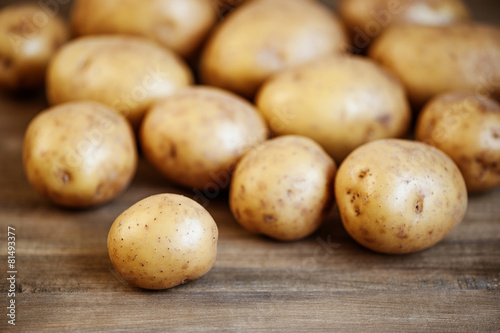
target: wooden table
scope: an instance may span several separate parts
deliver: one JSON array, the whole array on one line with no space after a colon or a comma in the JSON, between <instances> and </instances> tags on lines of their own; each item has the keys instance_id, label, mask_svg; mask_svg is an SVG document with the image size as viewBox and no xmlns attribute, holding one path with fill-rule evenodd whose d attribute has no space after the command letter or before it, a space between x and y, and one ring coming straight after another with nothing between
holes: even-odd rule
<instances>
[{"instance_id":1,"label":"wooden table","mask_svg":"<svg viewBox=\"0 0 500 333\"><path fill-rule=\"evenodd\" d=\"M0 228L1 292L0 331L13 330L29 332L77 330L91 332L138 330L163 332L222 331L273 331L342 332L377 331L500 332L500 189L471 197L467 214L464 220L446 239L427 251L407 256L391 256L375 254L357 245L346 233L335 210L319 232L302 241L293 243L276 242L247 232L238 226L228 211L227 194L210 201L206 206L218 223L220 234L217 261L212 270L202 278L166 291L146 291L130 287L115 272L108 257L106 239L110 225L118 214L137 201L149 195L162 192L174 192L193 197L194 192L174 187L162 178L148 164L141 160L138 172L130 188L113 202L99 208L83 211L72 211L53 206L38 195L29 185L22 170L21 153L23 133L30 119L46 105L42 93L31 96L14 97L0 94ZM16 327L7 324L8 300L7 232L9 226L15 228L16 246ZM482 2L471 3L474 12L484 12L484 17L499 18L498 1L483 2L490 7L477 7Z\"/></svg>"}]
</instances>

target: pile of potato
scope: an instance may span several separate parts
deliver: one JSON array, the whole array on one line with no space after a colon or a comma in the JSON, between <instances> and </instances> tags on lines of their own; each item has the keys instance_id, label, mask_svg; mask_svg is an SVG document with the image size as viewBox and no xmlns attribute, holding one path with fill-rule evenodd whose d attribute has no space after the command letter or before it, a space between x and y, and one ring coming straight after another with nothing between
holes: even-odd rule
<instances>
[{"instance_id":1,"label":"pile of potato","mask_svg":"<svg viewBox=\"0 0 500 333\"><path fill-rule=\"evenodd\" d=\"M251 0L241 1L200 0L104 1L78 0L73 3L69 26L41 5L13 5L0 11L0 87L12 91L45 87L50 107L35 117L26 130L23 155L26 174L33 187L56 204L71 207L89 207L110 201L127 188L135 173L138 155L144 156L165 178L196 193L229 191L229 207L236 221L248 230L279 240L292 241L307 237L320 227L336 201L345 230L361 245L381 253L409 253L426 249L443 239L465 216L468 193L484 191L500 186L500 104L500 29L471 21L463 3L458 0L341 0L338 16L316 0ZM206 274L215 261L218 234L215 222L201 205L188 198L172 194L162 194L143 199L121 214L114 222L108 235L108 249L114 267L129 283L143 288L160 289L171 287Z\"/></svg>"}]
</instances>

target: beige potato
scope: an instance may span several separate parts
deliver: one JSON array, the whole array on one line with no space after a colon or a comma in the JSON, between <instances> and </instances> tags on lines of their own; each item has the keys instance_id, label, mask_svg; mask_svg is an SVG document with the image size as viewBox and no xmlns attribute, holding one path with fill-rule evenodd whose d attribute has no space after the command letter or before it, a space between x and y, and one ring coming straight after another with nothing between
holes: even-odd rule
<instances>
[{"instance_id":1,"label":"beige potato","mask_svg":"<svg viewBox=\"0 0 500 333\"><path fill-rule=\"evenodd\" d=\"M30 123L25 134L23 146L23 163L28 180L37 191L56 204L69 207L89 207L104 203L114 198L128 186L135 173L137 162L136 142L133 131L125 118L106 106L93 102L72 102L50 108L37 115Z\"/></svg>"},{"instance_id":2,"label":"beige potato","mask_svg":"<svg viewBox=\"0 0 500 333\"><path fill-rule=\"evenodd\" d=\"M500 28L475 23L465 24L457 24L445 26L427 26L409 25L389 27L373 44L369 51L370 56L398 76L407 89L411 101L416 107L420 107L437 94L452 91L467 91L500 98L500 61Z\"/></svg>"},{"instance_id":3,"label":"beige potato","mask_svg":"<svg viewBox=\"0 0 500 333\"><path fill-rule=\"evenodd\" d=\"M407 132L411 118L410 108L402 85L388 72L369 59L355 56L351 57L331 57L311 62L305 65L277 74L263 84L256 98L256 104L270 125L272 131L278 135L297 134L312 138L318 143L338 162L342 161L352 150L362 144L375 139L402 136Z\"/></svg>"},{"instance_id":4,"label":"beige potato","mask_svg":"<svg viewBox=\"0 0 500 333\"><path fill-rule=\"evenodd\" d=\"M71 26L76 36L102 34L128 34L146 37L154 40L185 57L190 56L200 45L216 21L217 17L216 12L209 0L108 0L104 1L96 0L78 0L73 3L71 18Z\"/></svg>"},{"instance_id":5,"label":"beige potato","mask_svg":"<svg viewBox=\"0 0 500 333\"><path fill-rule=\"evenodd\" d=\"M108 233L107 244L110 259L116 271L131 285L147 289L167 289L201 277L211 269L216 259L218 236L218 228L210 214L199 204L193 200L177 194L158 194L146 198L136 203L119 215L113 223Z\"/></svg>"},{"instance_id":6,"label":"beige potato","mask_svg":"<svg viewBox=\"0 0 500 333\"><path fill-rule=\"evenodd\" d=\"M56 51L68 38L68 33L66 25L54 12L42 5L28 4L16 4L5 7L0 10L0 88L11 91L32 89L42 86L45 80L46 70L50 59Z\"/></svg>"},{"instance_id":7,"label":"beige potato","mask_svg":"<svg viewBox=\"0 0 500 333\"><path fill-rule=\"evenodd\" d=\"M464 180L458 168L449 157L434 147L415 141L395 139L384 139L368 143L358 148L349 155L340 166L335 179L335 194L341 218L345 229L358 243L374 251L391 254L405 254L423 250L432 246L445 237L464 217L467 206L467 193Z\"/></svg>"},{"instance_id":8,"label":"beige potato","mask_svg":"<svg viewBox=\"0 0 500 333\"><path fill-rule=\"evenodd\" d=\"M244 3L221 23L209 40L203 51L200 66L200 75L203 83L231 90L248 98L252 98L262 82L272 74L284 69L327 55L346 51L347 39L343 26L333 13L315 1L305 0L286 1L280 0L252 0Z\"/></svg>"},{"instance_id":9,"label":"beige potato","mask_svg":"<svg viewBox=\"0 0 500 333\"><path fill-rule=\"evenodd\" d=\"M363 50L388 26L397 23L410 23L428 25L445 25L456 22L468 21L469 14L467 9L462 0L400 0L396 1L392 0L341 0L339 4L339 14L349 30L353 39L354 49Z\"/></svg>"},{"instance_id":10,"label":"beige potato","mask_svg":"<svg viewBox=\"0 0 500 333\"><path fill-rule=\"evenodd\" d=\"M483 191L500 186L500 104L490 99L471 93L454 92L438 95L428 103L419 115L415 131L415 135L417 139L440 149L452 158L462 172L469 192Z\"/></svg>"},{"instance_id":11,"label":"beige potato","mask_svg":"<svg viewBox=\"0 0 500 333\"><path fill-rule=\"evenodd\" d=\"M134 128L138 128L145 112L153 102L159 98L167 96L179 89L192 84L193 80L192 73L183 60L172 52L146 39L127 36L88 36L71 41L62 47L55 55L49 66L47 76L47 97L49 101L53 105L76 100L92 100L108 105L127 117Z\"/></svg>"},{"instance_id":12,"label":"beige potato","mask_svg":"<svg viewBox=\"0 0 500 333\"><path fill-rule=\"evenodd\" d=\"M247 230L268 236L275 239L285 241L293 241L306 237L318 229L327 215L333 202L333 180L336 169L336 164L323 150L318 144L308 138L299 136L283 136L267 141L245 155L237 165L231 183L229 197L230 208L237 222Z\"/></svg>"},{"instance_id":13,"label":"beige potato","mask_svg":"<svg viewBox=\"0 0 500 333\"><path fill-rule=\"evenodd\" d=\"M268 135L267 126L260 114L253 105L235 94L219 89L211 87L193 87L185 89L157 102L147 114L141 127L140 136L141 147L146 158L164 175L172 181L181 185L211 192L223 190L228 186L234 166L244 153L266 139Z\"/></svg>"}]
</instances>

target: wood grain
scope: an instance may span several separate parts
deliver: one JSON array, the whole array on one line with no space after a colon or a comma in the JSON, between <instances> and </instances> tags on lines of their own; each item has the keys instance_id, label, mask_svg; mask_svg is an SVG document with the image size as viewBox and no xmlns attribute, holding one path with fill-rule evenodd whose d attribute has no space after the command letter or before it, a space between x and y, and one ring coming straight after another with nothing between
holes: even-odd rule
<instances>
[{"instance_id":1,"label":"wood grain","mask_svg":"<svg viewBox=\"0 0 500 333\"><path fill-rule=\"evenodd\" d=\"M180 193L193 197L195 193L171 185L141 159L137 176L129 189L111 203L91 210L77 211L58 208L45 201L29 186L22 169L21 152L23 133L31 118L47 105L42 92L29 96L0 95L0 230L1 292L0 331L10 329L24 332L65 331L100 332L136 331L183 332L204 331L255 332L284 331L328 332L332 331L353 332L365 331L376 332L500 332L500 189L471 197L465 219L446 239L427 251L405 256L389 256L376 254L357 245L344 231L336 210L316 234L300 242L288 243L277 242L247 232L238 226L229 212L226 193L205 205L218 223L220 234L217 260L213 269L202 278L166 291L146 291L131 287L122 280L113 269L106 250L106 235L116 216L133 203L149 195L162 192ZM15 328L8 325L4 314L7 303L6 264L6 226L15 226L17 238L17 315Z\"/></svg>"}]
</instances>

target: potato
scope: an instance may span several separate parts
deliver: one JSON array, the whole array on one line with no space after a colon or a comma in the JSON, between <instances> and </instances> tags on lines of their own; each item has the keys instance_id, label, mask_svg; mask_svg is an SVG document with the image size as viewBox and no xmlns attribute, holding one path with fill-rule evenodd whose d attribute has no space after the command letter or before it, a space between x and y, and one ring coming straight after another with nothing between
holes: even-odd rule
<instances>
[{"instance_id":1,"label":"potato","mask_svg":"<svg viewBox=\"0 0 500 333\"><path fill-rule=\"evenodd\" d=\"M490 99L472 93L454 92L439 95L430 101L419 115L416 127L415 134L417 139L440 149L452 158L462 172L469 192L483 191L500 186L500 104Z\"/></svg>"},{"instance_id":2,"label":"potato","mask_svg":"<svg viewBox=\"0 0 500 333\"><path fill-rule=\"evenodd\" d=\"M136 203L119 215L110 228L107 240L107 245L110 258L115 270L131 285L147 289L164 289L173 287L201 277L211 269L215 261L217 252L218 230L216 223L207 211L199 204L193 200L177 194L158 194L146 198Z\"/></svg>"},{"instance_id":3,"label":"potato","mask_svg":"<svg viewBox=\"0 0 500 333\"><path fill-rule=\"evenodd\" d=\"M496 98L500 98L500 61L500 29L490 26L479 24L456 24L438 27L434 26L427 26L409 25L389 27L374 43L369 51L369 56L379 62L398 76L407 89L410 99L415 107L419 108L435 95L445 92L459 90L479 93Z\"/></svg>"},{"instance_id":4,"label":"potato","mask_svg":"<svg viewBox=\"0 0 500 333\"><path fill-rule=\"evenodd\" d=\"M210 38L202 54L200 66L200 75L203 83L231 90L248 98L252 98L262 82L272 74L284 69L330 54L339 53L346 48L346 34L339 20L327 9L314 1L306 0L283 1L279 0L252 0L244 3L221 23L218 28Z\"/></svg>"},{"instance_id":5,"label":"potato","mask_svg":"<svg viewBox=\"0 0 500 333\"><path fill-rule=\"evenodd\" d=\"M415 141L395 139L383 139L368 143L358 148L349 155L340 166L335 179L335 194L341 218L345 229L358 243L374 251L391 254L400 254L421 251L434 245L446 236L464 217L467 206L467 193L464 180L458 168L449 157L434 147Z\"/></svg>"},{"instance_id":6,"label":"potato","mask_svg":"<svg viewBox=\"0 0 500 333\"><path fill-rule=\"evenodd\" d=\"M268 236L275 239L285 241L293 241L306 237L318 229L327 215L333 202L333 179L336 169L336 164L315 142L305 137L291 135L275 138L264 143L245 155L237 165L231 182L229 196L230 208L237 222L247 230Z\"/></svg>"},{"instance_id":7,"label":"potato","mask_svg":"<svg viewBox=\"0 0 500 333\"><path fill-rule=\"evenodd\" d=\"M0 12L0 88L11 91L32 89L42 86L45 80L46 69L50 59L55 52L69 37L65 23L53 12L44 6L32 4L17 4L5 7Z\"/></svg>"},{"instance_id":8,"label":"potato","mask_svg":"<svg viewBox=\"0 0 500 333\"><path fill-rule=\"evenodd\" d=\"M403 86L389 73L368 58L354 57L331 57L317 60L290 70L279 73L264 83L257 96L256 101L258 107L270 125L272 131L278 135L297 134L312 138L317 142L338 162L359 145L374 139L403 136L407 131L412 117Z\"/></svg>"},{"instance_id":9,"label":"potato","mask_svg":"<svg viewBox=\"0 0 500 333\"><path fill-rule=\"evenodd\" d=\"M23 149L23 163L28 180L36 190L56 204L69 207L88 207L104 203L114 198L127 187L135 173L137 162L137 155L135 137L129 124L124 117L107 107L98 103L81 101L63 104L46 110L37 115L30 123L25 134Z\"/></svg>"},{"instance_id":10,"label":"potato","mask_svg":"<svg viewBox=\"0 0 500 333\"><path fill-rule=\"evenodd\" d=\"M339 13L342 19L348 28L353 38L354 49L363 50L388 26L395 23L411 23L427 25L445 25L456 22L467 21L469 17L468 11L462 0L401 0L397 1L391 0L341 0L339 4Z\"/></svg>"},{"instance_id":11,"label":"potato","mask_svg":"<svg viewBox=\"0 0 500 333\"><path fill-rule=\"evenodd\" d=\"M262 117L252 104L232 93L220 89L209 87L191 87L178 92L156 103L147 114L141 127L140 140L145 157L164 175L172 181L184 186L212 191L224 189L228 186L234 166L243 154L252 147L264 141L268 135L267 127Z\"/></svg>"},{"instance_id":12,"label":"potato","mask_svg":"<svg viewBox=\"0 0 500 333\"><path fill-rule=\"evenodd\" d=\"M163 45L185 57L190 56L200 45L211 28L215 24L217 17L215 10L208 0L150 0L146 1L136 0L109 0L105 1L95 0L76 0L73 5L71 16L72 29L77 36L101 34L128 34L142 36L155 40Z\"/></svg>"},{"instance_id":13,"label":"potato","mask_svg":"<svg viewBox=\"0 0 500 333\"><path fill-rule=\"evenodd\" d=\"M72 41L63 46L54 57L49 66L47 77L47 97L49 101L53 105L76 100L93 100L110 106L127 117L134 128L138 128L145 112L156 99L167 96L180 88L190 85L193 81L192 73L183 60L173 53L146 39L127 36L91 36L80 38Z\"/></svg>"}]
</instances>

